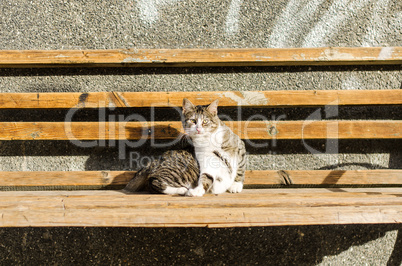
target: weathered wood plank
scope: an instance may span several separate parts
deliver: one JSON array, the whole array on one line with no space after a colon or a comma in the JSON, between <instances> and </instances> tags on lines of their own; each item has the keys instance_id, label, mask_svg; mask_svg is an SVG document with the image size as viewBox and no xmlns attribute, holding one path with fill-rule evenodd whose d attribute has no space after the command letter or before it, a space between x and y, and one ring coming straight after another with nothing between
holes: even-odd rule
<instances>
[{"instance_id":1,"label":"weathered wood plank","mask_svg":"<svg viewBox=\"0 0 402 266\"><path fill-rule=\"evenodd\" d=\"M103 50L0 50L0 67L53 67L68 66L73 67L77 66L94 67L118 67L127 66L134 67L155 66L159 67L166 66L180 67L209 66L268 66L299 65L349 65L402 64L402 47L325 47L323 48L279 48L239 49L125 49Z\"/></svg>"},{"instance_id":2,"label":"weathered wood plank","mask_svg":"<svg viewBox=\"0 0 402 266\"><path fill-rule=\"evenodd\" d=\"M0 192L0 227L33 226L106 226L155 227L200 226L219 227L252 226L292 225L375 223L402 223L402 188L378 189L355 190L351 189L340 192L325 190L315 190L319 197L312 195L310 190L304 192L303 189L285 190L263 193L264 190L248 190L239 194L206 195L201 198L180 197L161 195L155 197L150 195L132 195L112 193L108 191L92 193L91 191L84 191L79 194L65 191L58 192L29 192L30 196L12 192Z\"/></svg>"},{"instance_id":3,"label":"weathered wood plank","mask_svg":"<svg viewBox=\"0 0 402 266\"><path fill-rule=\"evenodd\" d=\"M202 211L196 208L187 210L169 210L165 209L155 210L125 210L118 212L107 209L95 211L88 210L84 211L54 211L42 209L42 211L27 211L1 212L0 227L126 227L208 227L212 228L225 227L279 226L346 224L372 224L377 223L386 224L401 223L402 206L390 206L366 207L338 207L270 208L238 208L234 210L227 208L210 209Z\"/></svg>"},{"instance_id":4,"label":"weathered wood plank","mask_svg":"<svg viewBox=\"0 0 402 266\"><path fill-rule=\"evenodd\" d=\"M130 181L136 171L4 171L0 173L0 187L32 187L30 186L39 187L53 187L94 186L125 185Z\"/></svg>"},{"instance_id":5,"label":"weathered wood plank","mask_svg":"<svg viewBox=\"0 0 402 266\"><path fill-rule=\"evenodd\" d=\"M245 185L272 185L290 183L294 185L402 185L402 170L385 169L383 170L288 170L284 171L268 170L255 170L247 171L246 174ZM285 174L285 178L283 173L283 171ZM286 177L287 181L284 180Z\"/></svg>"},{"instance_id":6,"label":"weathered wood plank","mask_svg":"<svg viewBox=\"0 0 402 266\"><path fill-rule=\"evenodd\" d=\"M182 123L178 121L157 122L0 122L0 140L97 140L101 139L112 140L138 140L151 138L160 139L176 139L182 136ZM237 134L243 139L355 139L398 139L402 137L402 120L363 120L349 121L335 120L319 121L307 120L305 121L226 121L225 123Z\"/></svg>"},{"instance_id":7,"label":"weathered wood plank","mask_svg":"<svg viewBox=\"0 0 402 266\"><path fill-rule=\"evenodd\" d=\"M282 171L270 170L252 170L246 171L245 185L262 186L283 185L290 183L294 185L358 185L402 185L402 170L392 170L387 169L383 170L285 170L287 182L284 179ZM135 171L22 171L20 172L0 172L0 187L11 187L17 189L20 187L38 187L42 188L49 187L82 187L91 186L95 187L120 186L127 184L129 180L133 177Z\"/></svg>"},{"instance_id":8,"label":"weathered wood plank","mask_svg":"<svg viewBox=\"0 0 402 266\"><path fill-rule=\"evenodd\" d=\"M183 98L187 98L195 104L200 105L206 105L219 98L219 106L224 107L286 107L309 106L342 105L391 105L402 104L402 89L394 90L348 90L336 91L338 90L318 91L311 90L301 91L240 91L194 92L102 92L80 93L0 93L0 108L16 108L20 109L25 108L97 108L120 107L181 107Z\"/></svg>"},{"instance_id":9,"label":"weathered wood plank","mask_svg":"<svg viewBox=\"0 0 402 266\"><path fill-rule=\"evenodd\" d=\"M344 191L340 192L322 191L318 190L312 195L305 192L301 192L290 195L290 191L283 191L276 194L270 193L263 193L265 190L257 190L252 193L246 189L244 193L236 194L223 194L215 196L220 198L219 202L208 194L202 197L191 198L180 196L171 197L166 195L162 196L156 196L148 194L137 194L109 195L109 193L104 193L104 195L94 195L88 192L86 196L69 194L66 196L62 196L48 195L45 190L41 195L29 196L22 195L16 196L13 194L0 196L1 201L0 206L1 210L13 210L17 209L22 205L26 205L25 210L29 211L40 210L45 207L51 207L61 210L65 208L80 210L87 210L91 205L94 210L98 208L143 209L187 209L196 208L203 209L213 207L218 208L279 207L319 207L356 206L401 205L402 190L399 187L399 191L395 189L391 191L381 192L364 192ZM368 196L368 193L376 193L376 197L372 196Z\"/></svg>"}]
</instances>

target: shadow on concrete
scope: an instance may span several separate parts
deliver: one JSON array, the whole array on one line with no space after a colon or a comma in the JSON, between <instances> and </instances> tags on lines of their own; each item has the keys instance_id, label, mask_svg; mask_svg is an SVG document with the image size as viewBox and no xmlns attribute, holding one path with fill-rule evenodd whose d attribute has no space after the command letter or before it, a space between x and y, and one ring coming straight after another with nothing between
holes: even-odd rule
<instances>
[{"instance_id":1,"label":"shadow on concrete","mask_svg":"<svg viewBox=\"0 0 402 266\"><path fill-rule=\"evenodd\" d=\"M397 239L396 239L393 251L387 263L387 266L402 265L402 229L399 229L398 232Z\"/></svg>"},{"instance_id":2,"label":"shadow on concrete","mask_svg":"<svg viewBox=\"0 0 402 266\"><path fill-rule=\"evenodd\" d=\"M52 265L58 264L65 265L69 264L82 265L188 265L247 265L255 264L266 265L313 265L321 262L327 257L339 254L353 246L360 246L372 240L384 237L388 231L399 230L397 242L393 248L393 241L377 243L382 248L386 248L379 253L386 254L381 264L398 265L402 262L402 254L401 225L343 225L341 226L304 226L282 227L230 228L219 229L197 228L0 228L0 264L5 265L21 264ZM353 262L357 258L348 258Z\"/></svg>"},{"instance_id":3,"label":"shadow on concrete","mask_svg":"<svg viewBox=\"0 0 402 266\"><path fill-rule=\"evenodd\" d=\"M176 74L187 75L229 73L272 73L295 72L321 72L358 71L400 71L400 65L396 64L394 65L363 65L341 66L253 66L245 67L241 66L237 67L160 67L118 67L110 68L106 67L100 68L95 67L91 68L78 68L80 67L72 68L8 68L0 70L0 77L42 76L78 76L94 76L101 75L105 76L110 75L157 75Z\"/></svg>"}]
</instances>

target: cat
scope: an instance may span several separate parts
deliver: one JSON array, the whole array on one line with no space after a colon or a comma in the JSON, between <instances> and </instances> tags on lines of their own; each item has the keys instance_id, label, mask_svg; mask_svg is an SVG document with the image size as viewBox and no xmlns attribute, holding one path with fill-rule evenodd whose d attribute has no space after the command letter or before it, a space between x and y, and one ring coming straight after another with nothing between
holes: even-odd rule
<instances>
[{"instance_id":1,"label":"cat","mask_svg":"<svg viewBox=\"0 0 402 266\"><path fill-rule=\"evenodd\" d=\"M246 159L246 151L244 142L228 127L217 116L218 100L213 101L209 106L194 106L188 99L183 98L183 123L184 131L191 140L195 150L195 155L200 168L200 174L197 187L188 189L185 196L203 196L206 192L216 194L220 194L225 192L238 193L242 191L243 187Z\"/></svg>"},{"instance_id":2,"label":"cat","mask_svg":"<svg viewBox=\"0 0 402 266\"><path fill-rule=\"evenodd\" d=\"M159 159L154 160L147 166L139 170L129 182L124 189L125 192L134 192L143 190L147 190L153 193L159 193L172 195L176 194L181 195L185 195L190 188L196 187L199 175L199 169L197 161L191 153L185 150L171 150L163 153Z\"/></svg>"}]
</instances>

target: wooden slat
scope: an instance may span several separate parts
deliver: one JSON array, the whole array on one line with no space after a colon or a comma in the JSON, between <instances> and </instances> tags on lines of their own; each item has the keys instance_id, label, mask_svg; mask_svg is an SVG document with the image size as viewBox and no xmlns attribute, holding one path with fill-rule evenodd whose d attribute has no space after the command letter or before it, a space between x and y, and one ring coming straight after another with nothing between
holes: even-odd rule
<instances>
[{"instance_id":1,"label":"wooden slat","mask_svg":"<svg viewBox=\"0 0 402 266\"><path fill-rule=\"evenodd\" d=\"M320 207L312 208L308 207L268 208L238 208L234 210L227 208L212 208L201 211L197 208L186 210L173 210L161 209L155 210L149 209L145 211L136 209L126 209L119 211L108 208L92 211L90 206L85 210L52 211L43 209L39 211L14 211L0 212L3 218L0 222L0 227L117 227L208 227L212 228L227 227L277 226L314 225L357 224L372 224L376 223L385 224L401 223L402 206L384 206L380 205L376 207Z\"/></svg>"},{"instance_id":2,"label":"wooden slat","mask_svg":"<svg viewBox=\"0 0 402 266\"><path fill-rule=\"evenodd\" d=\"M135 171L4 171L0 173L0 187L16 187L14 188L23 187L63 187L84 186L105 187L111 185L124 185L128 183L134 175Z\"/></svg>"},{"instance_id":3,"label":"wooden slat","mask_svg":"<svg viewBox=\"0 0 402 266\"><path fill-rule=\"evenodd\" d=\"M369 191L373 192L374 191L386 195L394 195L400 193L400 187L360 187L356 188L344 188L340 189L336 188L277 188L255 189L245 189L243 192L234 194L230 193L219 194L218 196L223 195L230 197L241 197L248 198L252 194L256 194L261 195L261 197L305 197L312 198L316 197L323 197L319 195L330 195L333 197L344 197L342 193L336 193L339 192L347 192L354 197L358 194L364 197ZM64 190L56 190L52 191L45 191L46 193L42 196L47 198L64 196L66 193L71 196L90 199L90 196L105 196L105 200L108 201L107 197L112 197L116 199L129 197L133 199L145 197L147 201L157 200L165 200L168 196L170 201L182 201L183 197L160 194L150 194L146 192L132 193L124 193L123 191L109 190L72 190L68 191ZM4 191L0 193L0 197L5 198L9 196L17 200L25 197L30 198L38 196L38 191L6 191L10 194L2 194ZM206 197L195 197L201 201L208 200L214 200L210 198L211 194L206 194ZM331 192L331 194L326 193Z\"/></svg>"},{"instance_id":4,"label":"wooden slat","mask_svg":"<svg viewBox=\"0 0 402 266\"><path fill-rule=\"evenodd\" d=\"M175 121L169 121L167 122L73 122L69 123L63 122L0 122L0 140L97 140L101 139L134 140L151 138L160 139L174 139L182 135L182 126L181 122ZM402 120L342 121L314 121L230 121L224 122L237 134L243 139L361 139L398 139L402 137Z\"/></svg>"},{"instance_id":5,"label":"wooden slat","mask_svg":"<svg viewBox=\"0 0 402 266\"><path fill-rule=\"evenodd\" d=\"M307 190L301 189L275 190L246 190L239 194L206 195L201 198L195 198L161 195L157 196L153 195L124 194L119 192L105 191L84 191L79 193L63 191L57 192L48 192L44 191L24 193L18 192L0 192L0 227L34 226L101 226L158 227L205 226L216 227L255 226L290 225L343 224L402 223L402 188L393 188L369 189L361 190L345 189L337 192L324 189Z\"/></svg>"},{"instance_id":6,"label":"wooden slat","mask_svg":"<svg viewBox=\"0 0 402 266\"><path fill-rule=\"evenodd\" d=\"M0 50L0 67L36 67L83 66L93 67L98 66L114 67L129 66L133 67L156 66L192 67L197 66L267 66L298 65L349 65L398 64L402 64L402 47L326 47L322 48L284 48L236 49L137 49L91 50Z\"/></svg>"},{"instance_id":7,"label":"wooden slat","mask_svg":"<svg viewBox=\"0 0 402 266\"><path fill-rule=\"evenodd\" d=\"M338 90L318 91L311 90L303 91L240 91L194 92L102 92L80 93L0 93L0 108L86 108L131 107L181 107L183 98L187 98L197 105L206 105L219 98L219 106L224 107L286 107L309 106L342 105L389 105L402 104L402 89L396 89L394 90L350 90L336 91Z\"/></svg>"},{"instance_id":8,"label":"wooden slat","mask_svg":"<svg viewBox=\"0 0 402 266\"><path fill-rule=\"evenodd\" d=\"M382 170L286 170L285 172L287 181L294 185L402 185L402 170L395 170L386 169ZM246 185L269 185L284 184L285 182L283 175L280 171L270 170L256 170L252 171L247 171L245 182Z\"/></svg>"},{"instance_id":9,"label":"wooden slat","mask_svg":"<svg viewBox=\"0 0 402 266\"><path fill-rule=\"evenodd\" d=\"M245 186L259 186L285 185L289 180L292 185L324 185L322 186L343 185L402 185L402 170L393 170L386 169L382 170L285 170L287 182L284 178L280 171L272 170L252 170L246 171ZM121 186L126 185L136 172L132 171L22 171L20 172L0 172L0 187L4 188L9 187L15 189L22 187L38 187L42 188L63 187L85 187L90 186L94 187Z\"/></svg>"},{"instance_id":10,"label":"wooden slat","mask_svg":"<svg viewBox=\"0 0 402 266\"><path fill-rule=\"evenodd\" d=\"M284 190L279 188L276 193L265 189L257 190L253 189L249 189L239 194L228 194L230 193L216 195L222 199L218 202L209 195L210 194L190 200L182 196L175 196L132 193L126 193L112 194L107 191L101 194L83 190L79 194L67 192L68 196L74 201L69 205L77 209L86 209L91 203L100 204L104 207L113 208L117 203L122 208L139 208L146 209L150 208L155 209L162 208L173 209L208 208L213 205L215 207L252 207L288 207L290 205L315 207L324 206L343 206L350 205L365 206L397 204L402 202L398 197L402 196L402 189L392 188L394 189L376 189L377 197L367 197L368 192L374 193L372 189L364 190L350 190L334 191L318 189L314 190L310 189L310 193L301 189L291 195L289 193L292 189ZM60 207L59 200L63 199L62 191L57 194L43 191L43 195L38 195L36 191L31 192L26 195L18 193L6 193L0 196L1 201L0 206L1 209L12 209L21 204L32 202L33 197L37 203L29 209L32 210L39 210L46 206ZM169 204L165 205L168 198Z\"/></svg>"}]
</instances>

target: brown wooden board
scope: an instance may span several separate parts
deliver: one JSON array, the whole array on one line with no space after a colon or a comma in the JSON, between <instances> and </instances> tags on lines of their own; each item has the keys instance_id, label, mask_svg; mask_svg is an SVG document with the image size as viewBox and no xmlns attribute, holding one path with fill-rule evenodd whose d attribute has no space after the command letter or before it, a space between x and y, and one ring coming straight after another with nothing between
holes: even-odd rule
<instances>
[{"instance_id":1,"label":"brown wooden board","mask_svg":"<svg viewBox=\"0 0 402 266\"><path fill-rule=\"evenodd\" d=\"M271 189L247 190L238 194L205 195L201 198L160 195L136 194L126 194L116 191L72 191L0 192L0 227L43 226L75 226L84 227L88 226L129 227L206 227L264 226L283 225L300 225L398 223L402 223L402 188L386 188L344 189L340 192L327 189L298 189L275 190Z\"/></svg>"},{"instance_id":2,"label":"brown wooden board","mask_svg":"<svg viewBox=\"0 0 402 266\"><path fill-rule=\"evenodd\" d=\"M118 67L127 66L134 67L155 66L159 67L166 66L180 67L209 66L257 66L310 65L353 65L402 64L402 47L325 47L323 48L285 48L233 49L124 49L102 50L0 50L0 67L6 68L17 67L74 67L78 66L91 67Z\"/></svg>"},{"instance_id":3,"label":"brown wooden board","mask_svg":"<svg viewBox=\"0 0 402 266\"><path fill-rule=\"evenodd\" d=\"M389 186L391 185L402 186L402 170L385 169L383 170L288 170L284 171L270 170L250 170L246 171L245 186L295 185L321 185L326 186L341 185L368 185ZM63 187L84 187L91 186L95 187L122 186L127 184L130 179L134 176L135 171L26 171L4 172L0 172L0 187L4 188L7 187L14 189L21 187L38 187L42 188Z\"/></svg>"},{"instance_id":4,"label":"brown wooden board","mask_svg":"<svg viewBox=\"0 0 402 266\"><path fill-rule=\"evenodd\" d=\"M0 122L0 140L97 140L101 139L110 140L139 140L152 138L159 139L177 139L181 137L183 133L181 121L173 121L161 122L156 122ZM347 120L331 120L321 121L307 120L305 121L226 121L225 123L238 135L243 139L359 139L400 139L402 136L402 120L357 120L353 121Z\"/></svg>"},{"instance_id":5,"label":"brown wooden board","mask_svg":"<svg viewBox=\"0 0 402 266\"><path fill-rule=\"evenodd\" d=\"M206 105L219 98L219 106L224 107L284 107L342 105L391 105L402 104L402 89L396 89L394 90L344 90L342 91L332 90L280 91L228 91L206 92L101 92L79 93L0 93L0 108L18 109L29 108L98 108L121 107L181 107L184 98L188 98L192 102L197 105Z\"/></svg>"}]
</instances>

